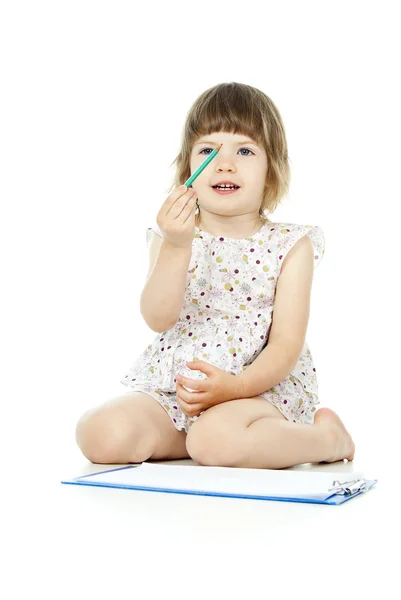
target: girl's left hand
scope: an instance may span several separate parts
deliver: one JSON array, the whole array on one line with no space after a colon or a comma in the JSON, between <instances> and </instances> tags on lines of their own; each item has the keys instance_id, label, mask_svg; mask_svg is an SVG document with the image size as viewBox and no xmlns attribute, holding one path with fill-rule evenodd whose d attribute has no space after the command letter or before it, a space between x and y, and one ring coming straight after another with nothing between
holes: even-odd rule
<instances>
[{"instance_id":1,"label":"girl's left hand","mask_svg":"<svg viewBox=\"0 0 401 600\"><path fill-rule=\"evenodd\" d=\"M207 375L207 379L199 380L194 380L177 374L176 381L177 401L185 415L191 417L196 416L201 412L215 405L231 400L241 398L242 396L240 381L238 377L204 361L187 362L186 364L189 368L195 370L199 370ZM191 393L183 387L183 385L196 391Z\"/></svg>"}]
</instances>

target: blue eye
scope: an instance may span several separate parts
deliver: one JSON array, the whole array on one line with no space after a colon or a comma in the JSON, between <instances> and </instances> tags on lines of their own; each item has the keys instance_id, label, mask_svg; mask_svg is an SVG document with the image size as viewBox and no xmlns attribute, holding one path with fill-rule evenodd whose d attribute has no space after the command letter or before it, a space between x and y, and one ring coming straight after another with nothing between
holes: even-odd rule
<instances>
[{"instance_id":1,"label":"blue eye","mask_svg":"<svg viewBox=\"0 0 401 600\"><path fill-rule=\"evenodd\" d=\"M247 150L245 151L252 153L250 154L255 154L252 151L246 148L242 148L238 151L245 150ZM212 150L211 148L205 148L200 151L200 154L203 154L205 150L209 150L213 151ZM243 155L242 153L242 156L249 156L249 154Z\"/></svg>"}]
</instances>

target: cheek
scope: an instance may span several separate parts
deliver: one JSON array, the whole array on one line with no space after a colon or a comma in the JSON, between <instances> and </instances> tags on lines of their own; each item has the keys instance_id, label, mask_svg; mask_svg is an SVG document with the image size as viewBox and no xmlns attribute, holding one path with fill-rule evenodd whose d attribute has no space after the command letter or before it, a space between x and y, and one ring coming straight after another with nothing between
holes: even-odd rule
<instances>
[{"instance_id":1,"label":"cheek","mask_svg":"<svg viewBox=\"0 0 401 600\"><path fill-rule=\"evenodd\" d=\"M196 169L201 165L203 161L201 156L196 156L192 158L190 162L191 173L195 172Z\"/></svg>"}]
</instances>

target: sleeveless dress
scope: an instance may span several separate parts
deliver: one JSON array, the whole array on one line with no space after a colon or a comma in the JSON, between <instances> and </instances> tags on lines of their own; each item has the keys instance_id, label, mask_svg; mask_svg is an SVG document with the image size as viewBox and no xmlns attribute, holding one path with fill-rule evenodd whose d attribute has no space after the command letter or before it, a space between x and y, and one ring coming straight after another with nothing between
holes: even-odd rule
<instances>
[{"instance_id":1,"label":"sleeveless dress","mask_svg":"<svg viewBox=\"0 0 401 600\"><path fill-rule=\"evenodd\" d=\"M151 396L165 409L177 430L183 429L187 432L200 415L189 417L183 413L176 399L176 374L194 379L206 379L206 374L188 368L185 362L201 360L236 375L245 370L258 356L267 345L272 319L276 286L282 264L287 254L297 241L305 235L310 236L314 249L314 269L324 256L325 242L323 231L317 226L266 221L258 232L248 238L238 239L212 235L196 227L192 247L183 306L177 323L172 329L157 334L120 381L132 391L141 391ZM316 407L319 403L316 371L308 344L305 343L297 364L287 377L274 387L258 394L278 408L287 419L297 423L313 424ZM162 236L158 226L147 229L146 241L149 246L152 229Z\"/></svg>"}]
</instances>

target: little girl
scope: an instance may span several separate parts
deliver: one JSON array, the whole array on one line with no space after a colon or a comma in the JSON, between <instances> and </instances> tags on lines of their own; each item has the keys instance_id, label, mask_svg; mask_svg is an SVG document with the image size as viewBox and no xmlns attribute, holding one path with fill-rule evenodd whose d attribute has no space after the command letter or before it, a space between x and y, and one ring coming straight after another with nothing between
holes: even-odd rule
<instances>
[{"instance_id":1,"label":"little girl","mask_svg":"<svg viewBox=\"0 0 401 600\"><path fill-rule=\"evenodd\" d=\"M191 458L201 465L278 469L309 462L331 462L354 458L355 446L341 419L330 408L315 409L319 403L316 371L306 339L313 273L324 254L324 234L318 226L273 222L264 213L272 213L288 191L290 175L286 137L280 113L270 98L252 86L229 82L207 90L195 102L187 116L172 191L158 213L155 226L146 230L150 256L149 273L141 295L141 314L150 328L158 334L120 381L131 390L84 414L77 425L76 440L86 458L97 463L137 463L149 460ZM182 185L213 150L222 144L220 150L189 188Z\"/></svg>"}]
</instances>

